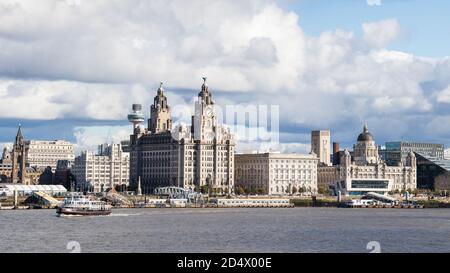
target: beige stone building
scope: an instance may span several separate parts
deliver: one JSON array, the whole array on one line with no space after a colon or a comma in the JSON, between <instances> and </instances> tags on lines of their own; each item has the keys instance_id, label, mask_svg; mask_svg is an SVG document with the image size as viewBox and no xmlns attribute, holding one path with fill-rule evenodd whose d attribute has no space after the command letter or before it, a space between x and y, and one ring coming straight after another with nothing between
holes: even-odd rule
<instances>
[{"instance_id":1,"label":"beige stone building","mask_svg":"<svg viewBox=\"0 0 450 273\"><path fill-rule=\"evenodd\" d=\"M294 194L302 192L306 194L312 194L317 192L317 171L318 159L315 154L299 154L264 153L260 154L235 154L235 172L236 176L235 181L236 188L242 187L248 191L258 192L273 195L279 195Z\"/></svg>"},{"instance_id":2,"label":"beige stone building","mask_svg":"<svg viewBox=\"0 0 450 273\"><path fill-rule=\"evenodd\" d=\"M378 148L372 135L368 130L367 126L364 126L363 132L358 136L357 141L354 147L353 158L347 149L340 158L340 165L332 166L319 166L318 171L318 179L319 187L333 187L336 191L340 191L347 195L360 195L367 192L377 192L385 194L391 191L414 190L417 186L417 180L416 175L417 171L416 164L416 158L414 153L410 153L407 158L405 164L401 163L397 166L389 166L378 156Z\"/></svg>"},{"instance_id":3,"label":"beige stone building","mask_svg":"<svg viewBox=\"0 0 450 273\"><path fill-rule=\"evenodd\" d=\"M319 162L323 164L320 165L330 166L331 164L331 155L330 157L331 144L330 131L326 130L319 130L317 131L312 131L311 134L311 148L312 152L316 154L319 158Z\"/></svg>"},{"instance_id":4,"label":"beige stone building","mask_svg":"<svg viewBox=\"0 0 450 273\"><path fill-rule=\"evenodd\" d=\"M47 141L35 140L25 140L26 160L26 165L33 167L45 168L49 165L53 171L56 170L58 160L67 160L73 163L75 158L74 147L72 143L62 140Z\"/></svg>"},{"instance_id":5,"label":"beige stone building","mask_svg":"<svg viewBox=\"0 0 450 273\"><path fill-rule=\"evenodd\" d=\"M133 126L134 131L130 138L130 182L135 190L140 179L143 193L152 193L156 187L173 186L192 189L198 188L206 185L215 192L222 193L231 193L234 188L234 154L235 144L229 129L218 122L215 106L205 78L195 105L195 114L191 117L192 125L179 125L173 130L170 109L161 84L150 110L150 116L147 129L140 127L137 112L128 117Z\"/></svg>"},{"instance_id":6,"label":"beige stone building","mask_svg":"<svg viewBox=\"0 0 450 273\"><path fill-rule=\"evenodd\" d=\"M87 190L95 192L102 192L120 186L122 190L126 190L129 184L129 154L122 152L121 144L103 144L99 146L97 155L90 151L84 151L81 155L76 157L72 172L75 176L77 181L77 188L83 190Z\"/></svg>"}]
</instances>

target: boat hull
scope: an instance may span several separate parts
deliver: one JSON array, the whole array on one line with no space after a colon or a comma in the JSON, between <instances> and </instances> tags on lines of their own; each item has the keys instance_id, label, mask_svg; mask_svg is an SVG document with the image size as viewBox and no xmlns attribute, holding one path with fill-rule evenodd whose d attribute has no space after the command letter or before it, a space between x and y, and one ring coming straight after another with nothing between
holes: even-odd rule
<instances>
[{"instance_id":1,"label":"boat hull","mask_svg":"<svg viewBox=\"0 0 450 273\"><path fill-rule=\"evenodd\" d=\"M58 208L57 210L57 214L60 216L66 215L67 216L90 216L103 215L107 215L111 214L112 211L110 209L108 210L77 210L62 208Z\"/></svg>"}]
</instances>

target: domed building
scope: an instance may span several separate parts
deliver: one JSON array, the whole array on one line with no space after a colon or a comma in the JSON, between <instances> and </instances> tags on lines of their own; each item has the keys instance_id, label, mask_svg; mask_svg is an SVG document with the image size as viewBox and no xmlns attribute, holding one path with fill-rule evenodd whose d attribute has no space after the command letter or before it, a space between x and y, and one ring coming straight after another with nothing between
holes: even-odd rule
<instances>
[{"instance_id":1,"label":"domed building","mask_svg":"<svg viewBox=\"0 0 450 273\"><path fill-rule=\"evenodd\" d=\"M411 191L417 188L417 177L416 158L414 153L410 153L407 158L405 164L401 163L397 166L389 166L379 157L378 150L375 139L368 129L368 125L364 125L363 132L358 135L357 140L353 147L353 156L347 149L342 153L339 165L318 167L318 185L324 187L328 186L334 189L336 193L339 191L346 195L362 195L368 192L375 192L383 194L396 191L400 192L406 190Z\"/></svg>"},{"instance_id":2,"label":"domed building","mask_svg":"<svg viewBox=\"0 0 450 273\"><path fill-rule=\"evenodd\" d=\"M380 163L380 159L378 151L378 147L376 146L374 138L368 130L368 126L364 124L363 132L357 137L357 142L354 146L354 160L355 164L361 165L372 164L376 164Z\"/></svg>"}]
</instances>

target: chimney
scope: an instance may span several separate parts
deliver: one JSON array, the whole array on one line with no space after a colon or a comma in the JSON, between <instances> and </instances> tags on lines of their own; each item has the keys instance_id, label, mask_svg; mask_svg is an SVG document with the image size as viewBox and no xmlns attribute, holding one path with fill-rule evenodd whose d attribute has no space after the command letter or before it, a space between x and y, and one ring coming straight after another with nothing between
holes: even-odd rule
<instances>
[{"instance_id":1,"label":"chimney","mask_svg":"<svg viewBox=\"0 0 450 273\"><path fill-rule=\"evenodd\" d=\"M339 143L335 142L333 142L333 165L338 165L340 164L339 151L340 150Z\"/></svg>"}]
</instances>

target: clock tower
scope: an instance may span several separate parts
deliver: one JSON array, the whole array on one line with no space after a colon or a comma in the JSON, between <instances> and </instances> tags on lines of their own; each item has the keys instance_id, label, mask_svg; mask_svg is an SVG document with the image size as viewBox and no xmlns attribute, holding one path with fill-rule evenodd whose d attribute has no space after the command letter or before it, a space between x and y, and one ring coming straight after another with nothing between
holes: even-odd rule
<instances>
[{"instance_id":1,"label":"clock tower","mask_svg":"<svg viewBox=\"0 0 450 273\"><path fill-rule=\"evenodd\" d=\"M208 89L208 85L206 83L206 77L203 77L203 83L200 91L198 95L198 99L195 104L195 114L193 118L194 136L194 140L207 141L213 141L216 137L215 133L217 124L217 118L214 105L211 94Z\"/></svg>"}]
</instances>

